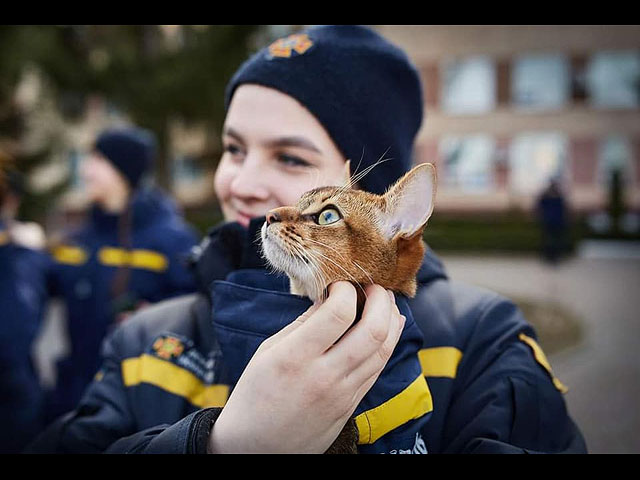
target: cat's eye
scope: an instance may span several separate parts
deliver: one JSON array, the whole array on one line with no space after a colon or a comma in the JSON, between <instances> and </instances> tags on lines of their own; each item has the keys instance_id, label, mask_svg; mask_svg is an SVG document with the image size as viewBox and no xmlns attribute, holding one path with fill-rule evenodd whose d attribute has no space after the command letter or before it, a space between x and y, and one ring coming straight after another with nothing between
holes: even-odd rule
<instances>
[{"instance_id":1,"label":"cat's eye","mask_svg":"<svg viewBox=\"0 0 640 480\"><path fill-rule=\"evenodd\" d=\"M319 213L317 220L318 225L326 225L334 223L341 219L340 213L336 209L332 208L328 208Z\"/></svg>"}]
</instances>

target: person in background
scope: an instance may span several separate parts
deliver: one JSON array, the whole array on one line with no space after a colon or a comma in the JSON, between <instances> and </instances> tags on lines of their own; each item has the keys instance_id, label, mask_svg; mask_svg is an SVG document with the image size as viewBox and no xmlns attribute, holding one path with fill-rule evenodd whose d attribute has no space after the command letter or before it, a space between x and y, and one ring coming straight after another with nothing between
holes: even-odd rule
<instances>
[{"instance_id":1,"label":"person in background","mask_svg":"<svg viewBox=\"0 0 640 480\"><path fill-rule=\"evenodd\" d=\"M8 169L8 160L0 158L0 420L2 424L0 431L0 453L16 453L22 450L44 426L43 407L44 395L32 356L33 343L40 328L47 301L46 276L50 260L44 250L45 242L44 232L40 226L34 223L23 223L16 219L22 196L25 192L23 179L16 171Z\"/></svg>"},{"instance_id":2,"label":"person in background","mask_svg":"<svg viewBox=\"0 0 640 480\"><path fill-rule=\"evenodd\" d=\"M557 179L551 179L547 186L538 199L537 206L537 213L541 229L542 239L541 249L544 260L552 264L558 263L566 247L567 238L567 210L566 203Z\"/></svg>"},{"instance_id":3,"label":"person in background","mask_svg":"<svg viewBox=\"0 0 640 480\"><path fill-rule=\"evenodd\" d=\"M144 178L152 166L156 150L155 137L149 132L140 128L131 127L107 130L98 136L93 150L82 164L81 173L92 208L88 220L76 231L68 234L51 249L54 263L49 282L51 295L61 297L66 305L70 353L58 362L56 387L49 395L47 409L48 420L74 408L84 390L98 370L100 363L100 346L105 336L114 326L140 307L174 296L194 291L196 285L187 265L188 255L198 239L192 228L185 223L172 200L158 189L144 186Z\"/></svg>"}]
</instances>

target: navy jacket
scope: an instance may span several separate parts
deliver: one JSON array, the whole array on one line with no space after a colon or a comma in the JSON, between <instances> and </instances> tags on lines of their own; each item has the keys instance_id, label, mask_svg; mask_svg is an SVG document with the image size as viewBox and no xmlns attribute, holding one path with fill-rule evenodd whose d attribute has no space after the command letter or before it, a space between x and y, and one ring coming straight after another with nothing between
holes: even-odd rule
<instances>
[{"instance_id":1,"label":"navy jacket","mask_svg":"<svg viewBox=\"0 0 640 480\"><path fill-rule=\"evenodd\" d=\"M545 229L552 230L556 230L564 228L567 224L565 200L561 194L550 191L546 191L538 200L537 205L537 214L542 225Z\"/></svg>"},{"instance_id":2,"label":"navy jacket","mask_svg":"<svg viewBox=\"0 0 640 480\"><path fill-rule=\"evenodd\" d=\"M40 327L47 299L46 277L49 261L45 253L20 246L11 241L4 225L0 221L0 425L0 453L13 453L21 451L43 428L43 393L31 357L33 343Z\"/></svg>"},{"instance_id":3,"label":"navy jacket","mask_svg":"<svg viewBox=\"0 0 640 480\"><path fill-rule=\"evenodd\" d=\"M505 453L540 452L587 452L583 438L568 414L561 391L565 387L554 378L532 330L513 303L492 292L451 282L433 252L429 249L419 274L419 292L413 300L399 299L401 312L410 314L400 347L393 355L404 368L393 368L379 391L367 396L372 403L360 405L355 412L369 418L372 427L360 432L359 448L360 452L415 453L468 452ZM138 314L112 334L104 346L104 365L82 399L78 409L55 422L27 451L32 452L204 453L211 422L216 419L242 366L265 332L256 332L256 320L285 324L295 318L295 308L280 320L275 300L278 296L288 308L303 300L286 293L286 279L274 277L270 283L260 272L254 238L260 222L253 220L248 233L237 224L226 224L212 232L196 266L202 292L158 304ZM268 304L258 313L250 298L259 296ZM389 392L395 376L400 394L394 396ZM225 343L232 340L237 347L235 353ZM272 290L279 281L284 288ZM419 378L413 375L418 364ZM226 330L238 335L235 339Z\"/></svg>"},{"instance_id":4,"label":"navy jacket","mask_svg":"<svg viewBox=\"0 0 640 480\"><path fill-rule=\"evenodd\" d=\"M154 303L167 298L195 291L195 281L187 265L188 256L192 247L197 244L196 234L180 217L173 201L157 190L140 190L132 200L132 226L129 245L121 245L118 232L119 216L106 213L98 207L92 208L90 220L79 231L72 234L52 251L54 265L49 280L50 294L63 298L66 307L71 350L69 355L58 363L58 381L49 403L49 418L74 409L82 393L100 367L100 347L119 313L134 309L142 302ZM123 293L116 294L114 290L114 277L120 268L129 268Z\"/></svg>"}]
</instances>

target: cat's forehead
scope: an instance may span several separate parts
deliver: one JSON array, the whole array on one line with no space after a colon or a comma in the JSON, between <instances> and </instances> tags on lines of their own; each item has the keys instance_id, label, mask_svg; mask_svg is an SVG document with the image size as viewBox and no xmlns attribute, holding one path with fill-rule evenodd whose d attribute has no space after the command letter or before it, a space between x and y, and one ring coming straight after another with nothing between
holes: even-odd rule
<instances>
[{"instance_id":1,"label":"cat's forehead","mask_svg":"<svg viewBox=\"0 0 640 480\"><path fill-rule=\"evenodd\" d=\"M327 204L332 204L342 208L347 208L350 210L358 211L384 208L382 207L383 197L367 192L360 190L341 187L321 187L309 191L303 194L296 206L299 211L306 213L318 211Z\"/></svg>"},{"instance_id":2,"label":"cat's forehead","mask_svg":"<svg viewBox=\"0 0 640 480\"><path fill-rule=\"evenodd\" d=\"M328 200L337 196L341 192L343 195L349 191L341 188L333 187L319 187L303 194L296 207L301 211L305 211L311 207L319 207L325 203Z\"/></svg>"}]
</instances>

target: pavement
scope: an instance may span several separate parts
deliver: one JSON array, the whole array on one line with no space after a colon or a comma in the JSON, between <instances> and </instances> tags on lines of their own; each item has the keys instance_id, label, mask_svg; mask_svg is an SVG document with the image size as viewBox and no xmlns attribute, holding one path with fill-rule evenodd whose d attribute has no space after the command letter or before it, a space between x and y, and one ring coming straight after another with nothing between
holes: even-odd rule
<instances>
[{"instance_id":1,"label":"pavement","mask_svg":"<svg viewBox=\"0 0 640 480\"><path fill-rule=\"evenodd\" d=\"M543 263L537 257L509 256L441 256L451 278L486 287L510 297L526 298L537 302L558 302L575 313L583 324L583 334L579 342L548 357L555 374L570 390L565 396L569 412L583 433L590 453L640 453L640 358L639 353L640 327L640 245L622 247L605 243L582 245L576 256L555 267Z\"/></svg>"},{"instance_id":2,"label":"pavement","mask_svg":"<svg viewBox=\"0 0 640 480\"><path fill-rule=\"evenodd\" d=\"M579 247L577 255L554 267L544 264L536 256L440 255L451 278L486 287L508 296L539 302L559 303L576 314L583 324L581 341L548 356L554 373L570 390L565 396L569 412L583 432L590 453L640 453L640 413L638 408L640 395L640 358L639 354L640 324L640 245L626 244L623 248L610 243L588 243ZM63 308L58 304L53 304L36 345L36 358L45 382L51 384L55 379L55 370L51 362L68 348L64 337Z\"/></svg>"}]
</instances>

